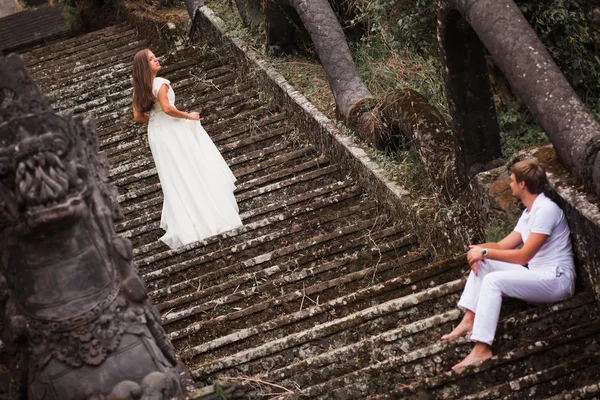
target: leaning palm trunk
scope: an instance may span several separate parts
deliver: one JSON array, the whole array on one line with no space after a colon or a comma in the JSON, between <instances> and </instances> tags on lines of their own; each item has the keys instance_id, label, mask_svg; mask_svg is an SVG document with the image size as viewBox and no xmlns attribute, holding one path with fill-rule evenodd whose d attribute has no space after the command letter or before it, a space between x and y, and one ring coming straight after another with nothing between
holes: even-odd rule
<instances>
[{"instance_id":1,"label":"leaning palm trunk","mask_svg":"<svg viewBox=\"0 0 600 400\"><path fill-rule=\"evenodd\" d=\"M300 17L311 38L324 69L335 100L339 116L348 121L355 121L361 110L361 106L364 102L373 98L370 92L359 75L353 60L343 31L328 1L324 0L288 0Z\"/></svg>"},{"instance_id":2,"label":"leaning palm trunk","mask_svg":"<svg viewBox=\"0 0 600 400\"><path fill-rule=\"evenodd\" d=\"M251 27L264 24L267 31L267 44L281 49L293 47L297 28L287 21L292 19L285 8L293 8L310 36L323 67L335 100L338 117L373 147L379 149L392 149L397 147L399 143L411 143L435 181L446 188L459 188L452 149L448 144L451 139L443 121L432 107L427 104L422 97L411 91L394 91L385 97L375 106L372 95L359 75L343 31L336 16L327 0L270 0L266 2L262 20L256 16L256 6L263 4L258 0L235 0L245 24ZM191 16L195 11L199 0L186 0ZM384 121L389 129L383 129Z\"/></svg>"},{"instance_id":3,"label":"leaning palm trunk","mask_svg":"<svg viewBox=\"0 0 600 400\"><path fill-rule=\"evenodd\" d=\"M381 130L379 120L374 113L369 112L372 106L373 97L358 73L343 31L330 5L327 0L280 0L265 3L265 7L293 7L307 30L314 45L318 56L322 64L335 101L338 116L354 129L367 141L375 147L381 148L388 142L381 137ZM276 26L274 36L294 36L283 27L287 21L269 21L269 18L286 19L283 14L275 12L269 10L266 25ZM235 0L244 22L250 25L256 25L257 21L249 21L248 10L256 8L252 0ZM202 3L198 0L186 0L186 4L191 17Z\"/></svg>"}]
</instances>

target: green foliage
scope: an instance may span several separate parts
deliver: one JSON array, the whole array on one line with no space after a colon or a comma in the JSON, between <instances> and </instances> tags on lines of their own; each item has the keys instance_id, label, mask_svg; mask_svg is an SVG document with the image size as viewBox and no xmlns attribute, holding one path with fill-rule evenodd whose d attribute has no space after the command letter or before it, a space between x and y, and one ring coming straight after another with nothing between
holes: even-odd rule
<instances>
[{"instance_id":1,"label":"green foliage","mask_svg":"<svg viewBox=\"0 0 600 400\"><path fill-rule=\"evenodd\" d=\"M509 234L510 234L513 228L512 226L508 226L505 221L494 218L492 217L485 227L485 242L489 242L494 243L498 242L505 238Z\"/></svg>"},{"instance_id":2,"label":"green foliage","mask_svg":"<svg viewBox=\"0 0 600 400\"><path fill-rule=\"evenodd\" d=\"M436 18L437 0L354 0L352 6L357 16L352 22L367 20L367 29L359 41L350 44L360 74L371 92L379 98L389 91L396 88L409 88L421 93L434 105L449 122L449 116L439 59L435 40L436 32L435 22Z\"/></svg>"},{"instance_id":3,"label":"green foliage","mask_svg":"<svg viewBox=\"0 0 600 400\"><path fill-rule=\"evenodd\" d=\"M219 399L220 400L228 400L227 396L225 395L224 391L219 382L215 380L213 383L213 385L215 392Z\"/></svg>"},{"instance_id":4,"label":"green foliage","mask_svg":"<svg viewBox=\"0 0 600 400\"><path fill-rule=\"evenodd\" d=\"M353 23L363 22L367 27L365 38L380 34L393 50L408 49L417 53L432 52L436 45L436 21L438 0L346 0L356 15Z\"/></svg>"},{"instance_id":5,"label":"green foliage","mask_svg":"<svg viewBox=\"0 0 600 400\"><path fill-rule=\"evenodd\" d=\"M411 5L399 10L398 14L391 14L396 16L394 23L395 24L394 35L396 39L397 46L401 48L408 48L418 53L430 52L435 52L436 42L438 0L414 0Z\"/></svg>"},{"instance_id":6,"label":"green foliage","mask_svg":"<svg viewBox=\"0 0 600 400\"><path fill-rule=\"evenodd\" d=\"M498 121L500 129L501 146L504 159L508 160L517 152L522 149L538 143L548 141L547 137L543 131L536 122L532 114L519 102L515 102L502 112L498 112Z\"/></svg>"},{"instance_id":7,"label":"green foliage","mask_svg":"<svg viewBox=\"0 0 600 400\"><path fill-rule=\"evenodd\" d=\"M437 55L425 54L424 55L416 54L412 58L421 65L423 73L416 74L410 78L410 88L418 92L428 99L428 102L439 111L449 125L451 120L447 105L446 92L443 82L442 72L439 59Z\"/></svg>"},{"instance_id":8,"label":"green foliage","mask_svg":"<svg viewBox=\"0 0 600 400\"><path fill-rule=\"evenodd\" d=\"M80 9L78 7L75 0L64 0L63 16L66 24L69 29L74 30L80 27L81 23Z\"/></svg>"}]
</instances>

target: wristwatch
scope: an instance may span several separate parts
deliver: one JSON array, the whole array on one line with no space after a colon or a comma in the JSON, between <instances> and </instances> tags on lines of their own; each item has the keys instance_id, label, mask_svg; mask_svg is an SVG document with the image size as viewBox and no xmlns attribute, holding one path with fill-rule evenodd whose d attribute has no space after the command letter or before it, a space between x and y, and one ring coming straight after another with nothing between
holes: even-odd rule
<instances>
[{"instance_id":1,"label":"wristwatch","mask_svg":"<svg viewBox=\"0 0 600 400\"><path fill-rule=\"evenodd\" d=\"M486 248L484 248L481 253L483 258L486 258L488 254L488 249Z\"/></svg>"}]
</instances>

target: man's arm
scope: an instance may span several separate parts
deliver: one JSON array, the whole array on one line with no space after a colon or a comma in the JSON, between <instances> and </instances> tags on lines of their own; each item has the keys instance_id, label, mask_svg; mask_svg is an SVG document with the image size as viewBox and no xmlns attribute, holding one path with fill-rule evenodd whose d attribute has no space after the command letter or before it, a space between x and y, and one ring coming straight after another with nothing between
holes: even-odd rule
<instances>
[{"instance_id":1,"label":"man's arm","mask_svg":"<svg viewBox=\"0 0 600 400\"><path fill-rule=\"evenodd\" d=\"M496 243L492 242L480 244L475 245L482 248L495 249L502 249L500 250L514 249L522 244L522 238L520 233L513 230L512 232L500 241Z\"/></svg>"},{"instance_id":2,"label":"man's arm","mask_svg":"<svg viewBox=\"0 0 600 400\"><path fill-rule=\"evenodd\" d=\"M502 261L516 264L525 265L530 261L541 248L549 236L549 235L538 233L531 233L521 249L517 249L511 248L507 249L499 248L488 248L487 258L494 260ZM482 253L484 247L478 246L471 246L471 248L467 254L467 258L470 264L477 261L484 260ZM503 239L507 241L503 245L510 245L514 243L509 239L512 234ZM514 231L520 236L518 232Z\"/></svg>"},{"instance_id":3,"label":"man's arm","mask_svg":"<svg viewBox=\"0 0 600 400\"><path fill-rule=\"evenodd\" d=\"M496 243L485 243L474 246L470 246L470 250L467 254L467 259L471 268L477 277L478 275L478 265L476 262L483 259L482 252L484 248L488 248L488 253L487 257L489 258L491 250L498 251L504 251L514 249L521 245L523 243L521 234L514 229L510 234L500 241Z\"/></svg>"}]
</instances>

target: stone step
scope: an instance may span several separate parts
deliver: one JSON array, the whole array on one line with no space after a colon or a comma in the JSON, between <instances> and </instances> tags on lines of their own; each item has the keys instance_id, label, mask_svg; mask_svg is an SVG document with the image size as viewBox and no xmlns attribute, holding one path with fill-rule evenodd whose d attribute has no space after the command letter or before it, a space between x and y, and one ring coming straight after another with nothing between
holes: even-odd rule
<instances>
[{"instance_id":1,"label":"stone step","mask_svg":"<svg viewBox=\"0 0 600 400\"><path fill-rule=\"evenodd\" d=\"M314 206L319 206L340 209L358 198L356 192L349 191L338 196L329 196L325 198L316 200L314 205L292 209L262 220L249 223L228 233L217 236L219 242L206 240L202 258L193 257L190 252L183 255L174 254L169 257L168 253L154 254L150 257L154 262L149 265L145 263L148 258L140 263L140 272L144 273L149 270L156 271L163 267L168 267L180 262L191 268L195 262L204 263L226 257L229 262L240 257L251 248L253 252L265 251L275 243L280 244L290 241L299 234L301 227L318 224L322 225L321 229L325 229L327 225L331 225L331 217L322 219L318 221L310 221L322 210L315 210ZM125 232L123 236L127 236L129 232ZM146 228L141 227L136 229L142 230ZM158 226L158 220L154 223ZM216 247L216 251L211 250Z\"/></svg>"},{"instance_id":2,"label":"stone step","mask_svg":"<svg viewBox=\"0 0 600 400\"><path fill-rule=\"evenodd\" d=\"M233 169L234 175L239 179L243 177L254 178L246 181L237 187L237 192L241 192L259 184L275 180L280 176L289 175L289 169L295 170L298 169L303 170L319 164L319 159L315 160L305 156L314 153L314 149L307 147L301 149L279 155L261 163L257 163L240 170ZM144 163L140 160L135 163L128 165L129 171L121 166L118 173L134 172L113 180L113 184L118 187L122 187L141 180L157 176L157 172L152 163ZM286 166L292 165L287 169L279 169L278 173L268 174L271 168ZM308 159L306 163L294 165L299 158ZM259 173L266 172L263 174Z\"/></svg>"},{"instance_id":3,"label":"stone step","mask_svg":"<svg viewBox=\"0 0 600 400\"><path fill-rule=\"evenodd\" d=\"M235 285L230 279L219 284L215 283L207 284L208 278L194 281L195 285L190 285L190 280L183 281L179 287L168 287L158 292L152 292L153 297L157 298L161 295L168 296L168 300L161 302L157 300L157 307L161 310L171 309L169 314L165 316L163 322L166 324L180 320L187 317L191 313L197 313L206 307L206 304L202 304L191 309L186 309L180 312L174 312L173 307L192 302L215 294L216 288L223 289L235 289L235 291L242 290L246 287L250 287L253 294L262 291L273 288L271 284L263 285L264 282L256 282L257 276L261 276L263 280L267 278L278 281L278 276L286 275L285 281L289 284L297 281L288 276L295 276L302 277L304 283L308 282L302 270L297 276L296 271L300 266L294 271L289 271L281 269L283 265L289 267L288 262L284 261L280 264L264 269L247 273L238 278L233 279ZM395 242L393 250L398 251L403 248L414 244L414 240L410 237ZM173 298L171 289L178 289L179 297ZM378 272L382 272L390 266L383 263ZM355 267L359 267L360 263L355 265L343 267L347 271ZM325 273L330 270L323 267L323 269L318 269L318 273ZM362 278L358 274L355 279ZM332 265L339 265L335 261ZM318 279L324 279L322 275ZM189 290L190 287L196 290ZM259 289L258 284L262 285Z\"/></svg>"},{"instance_id":4,"label":"stone step","mask_svg":"<svg viewBox=\"0 0 600 400\"><path fill-rule=\"evenodd\" d=\"M73 37L39 45L30 48L21 53L27 65L35 68L37 64L45 61L54 60L67 56L77 50L78 43L92 43L96 41L100 41L105 37L131 30L131 27L127 24L123 23L116 25L110 26L103 29L79 35Z\"/></svg>"},{"instance_id":5,"label":"stone step","mask_svg":"<svg viewBox=\"0 0 600 400\"><path fill-rule=\"evenodd\" d=\"M273 340L260 346L242 351L238 353L216 361L199 365L191 371L194 378L199 379L205 378L216 372L227 370L255 359L264 358L269 355L281 352L285 349L320 340L339 332L355 328L376 318L399 312L404 309L411 308L416 304L455 292L461 288L463 284L462 280L456 280L416 294L394 299L327 322L321 323L305 330L279 339ZM317 305L304 310L304 319L321 307ZM284 317L284 321L279 321L280 324L290 323L293 318L298 318L298 314L292 314ZM186 359L194 355L195 348L181 352L182 356ZM339 298L331 301L338 303L344 302ZM297 313L302 314L303 310Z\"/></svg>"},{"instance_id":6,"label":"stone step","mask_svg":"<svg viewBox=\"0 0 600 400\"><path fill-rule=\"evenodd\" d=\"M598 387L592 391L590 386L586 388L577 387L579 381L583 380L592 382L600 376L600 352L594 352L575 358L570 361L508 381L502 384L471 395L461 397L465 400L481 400L493 398L507 400L536 397L543 398L556 392L554 388L558 387L563 392L559 395L550 397L564 399L573 398L586 398L580 395L584 393L591 397L599 394ZM573 396L576 391L579 395Z\"/></svg>"},{"instance_id":7,"label":"stone step","mask_svg":"<svg viewBox=\"0 0 600 400\"><path fill-rule=\"evenodd\" d=\"M597 399L600 395L600 379L598 379L598 374L594 375L595 380L594 383L568 391L561 391L561 393L547 398L549 400L577 399Z\"/></svg>"},{"instance_id":8,"label":"stone step","mask_svg":"<svg viewBox=\"0 0 600 400\"><path fill-rule=\"evenodd\" d=\"M58 37L70 35L71 31L64 14L64 6L61 4L57 4L51 7L46 5L33 9L28 9L0 18L0 50L11 51L44 40L44 41L53 40Z\"/></svg>"},{"instance_id":9,"label":"stone step","mask_svg":"<svg viewBox=\"0 0 600 400\"><path fill-rule=\"evenodd\" d=\"M577 332L561 334L514 352L504 354L501 358L495 357L480 367L472 367L459 372L445 372L437 366L444 360L444 354L459 346L466 350L471 348L472 344L464 337L452 344L437 343L397 357L392 357L356 372L326 383L306 388L298 392L293 398L299 398L305 396L318 396L322 398L342 398L351 394L355 398L363 398L372 393L388 393L387 398L445 398L459 398L462 392L453 385L447 384L437 393L429 389L412 395L405 390L395 390L390 386L390 382L409 381L430 376L433 382L437 376L447 379L460 375L470 375L470 390L476 390L488 386L493 380L493 376L507 376L501 372L509 367L520 376L524 371L548 367L548 363L543 363L545 357L549 357L553 366L562 359L580 355L583 350L576 351L592 344L600 328L596 325L577 326ZM472 371L480 372L483 367L482 377L474 377Z\"/></svg>"},{"instance_id":10,"label":"stone step","mask_svg":"<svg viewBox=\"0 0 600 400\"><path fill-rule=\"evenodd\" d=\"M507 319L498 327L497 338L506 338L505 343L498 345L501 349L496 356L482 364L469 367L456 372L451 370L451 366L465 357L473 346L465 337L450 343L438 341L441 334L452 327L437 332L431 344L415 351L413 358L388 359L378 366L366 368L328 382L329 385L335 385L338 394L361 385L359 381L353 381L352 388L345 388L343 383L352 381L354 376L360 376L363 382L370 376L385 376L387 380L384 386L380 378L369 382L371 393L380 393L370 398L435 398L458 398L478 390L489 387L491 382L504 382L527 374L526 371L539 371L545 369L540 360L528 363L526 368L516 366L530 356L543 355L558 346L583 338L592 342L597 341L598 335L593 298L589 293L583 293L566 301L553 305L530 309ZM577 318L570 313L578 310L591 313L593 320L580 332L569 338L568 332L575 331L580 328L572 329ZM317 387L310 393L318 393L321 389ZM547 330L548 325L554 325L554 330ZM363 396L366 397L366 388Z\"/></svg>"},{"instance_id":11,"label":"stone step","mask_svg":"<svg viewBox=\"0 0 600 400\"><path fill-rule=\"evenodd\" d=\"M107 30L103 30L103 35L98 35L99 32L93 32L94 36L88 36L89 41L78 38L77 42L74 46L62 50L54 48L59 46L51 46L45 54L36 56L29 54L23 56L34 61L30 65L29 69L32 74L42 70L46 73L55 72L69 65L78 65L82 59L90 60L95 59L108 49L126 45L137 39L137 31L133 29L120 30L116 29L115 31ZM124 24L123 28L127 27Z\"/></svg>"},{"instance_id":12,"label":"stone step","mask_svg":"<svg viewBox=\"0 0 600 400\"><path fill-rule=\"evenodd\" d=\"M237 245L244 243L255 245L259 242L260 237L269 234L273 238L289 235L281 228L298 221L299 217L304 219L307 214L313 212L319 208L336 204L359 195L354 187L348 190L337 192L327 196L319 196L319 193L313 195L311 204L294 206L293 202L276 209L281 211L277 214L273 213L260 220L245 223L242 227L215 237L214 239L208 238L201 245L208 251L210 246L216 243L218 238L219 246L226 246L231 243ZM149 269L153 270L164 266L166 262L182 261L191 256L190 250L200 249L200 244L191 244L181 249L164 251L147 256L143 259L138 259L137 263L141 271ZM147 221L157 221L160 217L160 212L158 208L154 213L143 216L119 225L120 229L139 227ZM281 233L274 233L279 229ZM253 239L248 235L254 235Z\"/></svg>"},{"instance_id":13,"label":"stone step","mask_svg":"<svg viewBox=\"0 0 600 400\"><path fill-rule=\"evenodd\" d=\"M288 271L294 268L308 267L309 271L316 260L329 254L329 258L324 260L323 272L328 271L329 266L344 266L346 262L361 260L361 263L368 262L372 258L374 253L368 248L360 238L355 238L337 246L328 248L318 253L308 254L304 256L266 269L262 272L258 271L252 275L260 278L265 274L271 274L278 271ZM280 306L291 300L298 302L298 293L293 293L290 298L284 296L285 302L278 300L269 301L241 310L237 310L226 315L202 322L196 322L180 329L172 334L172 339L177 339L194 334L199 334L212 336L218 334L216 330L202 331L202 326L211 326L215 324L223 326L223 320L230 321L226 326L235 327L239 323L246 327L245 321L239 319L256 313L266 311L271 312L273 306ZM378 240L394 234L396 229L390 228L374 237ZM422 260L423 255L415 252L409 260L409 265L413 262ZM394 249L394 242L384 247L378 247L377 249L384 252ZM359 256L366 250L364 259ZM386 289L389 285L384 285L381 290ZM361 300L365 300L360 297L352 297Z\"/></svg>"},{"instance_id":14,"label":"stone step","mask_svg":"<svg viewBox=\"0 0 600 400\"><path fill-rule=\"evenodd\" d=\"M252 268L264 263L302 251L309 249L318 245L334 241L346 236L353 236L372 226L376 219L368 219L370 220L355 223L331 232L309 237L304 240L292 243L287 246L281 247L276 245L276 243L270 243L275 249L250 258L238 264L231 265L217 271L209 272L203 276L205 280L207 276L216 276L221 275L225 272L237 273L248 268ZM188 259L184 262L154 270L143 275L144 279L147 283L151 292L154 286L153 281L161 279L172 279L171 276L175 274L180 275L184 271L190 271L190 274L196 275L200 271L196 268L198 264L204 261L204 257L210 258L211 254ZM194 276L186 275L185 278L186 284ZM220 257L226 252L220 252L216 257ZM163 286L157 283L156 286Z\"/></svg>"},{"instance_id":15,"label":"stone step","mask_svg":"<svg viewBox=\"0 0 600 400\"><path fill-rule=\"evenodd\" d=\"M346 181L339 181L332 184L318 188L315 190L292 197L284 201L268 204L262 207L250 210L240 214L241 219L245 221L244 226L239 229L239 233L243 233L247 231L262 228L280 219L278 212L289 207L297 207L309 202L318 201L319 197L327 195L332 192L341 191L341 193L337 193L333 196L344 196L351 195L359 190L354 186L349 188L352 182ZM233 230L204 240L199 242L189 244L178 249L158 251L157 250L162 247L159 242L152 242L134 249L134 253L137 265L141 268L151 264L159 265L157 263L169 258L180 257L184 258L189 256L188 252L191 253L208 245L218 242L223 238L236 237L238 233L238 230ZM344 199L332 199L332 201L339 201ZM121 228L125 225L117 225ZM157 204L161 204L160 200Z\"/></svg>"},{"instance_id":16,"label":"stone step","mask_svg":"<svg viewBox=\"0 0 600 400\"><path fill-rule=\"evenodd\" d=\"M123 63L130 65L132 59L136 52L146 47L148 41L142 39L122 45L116 48L111 48L110 45L104 45L99 53L89 59L80 60L75 63L57 67L55 71L47 69L43 71L43 75L37 75L36 80L41 87L45 89L48 85L49 89L51 84L59 86L64 86L71 83L71 81L79 77L89 77L91 73L103 68L111 68L116 65Z\"/></svg>"},{"instance_id":17,"label":"stone step","mask_svg":"<svg viewBox=\"0 0 600 400\"><path fill-rule=\"evenodd\" d=\"M105 80L103 87L94 82L82 84L71 96L78 95L60 103L61 111L77 114L86 112L103 113L106 109L97 107L108 104L115 108L119 107L124 103L130 106L132 94L132 89L128 76L122 76L121 70L116 70L110 76L111 80ZM179 79L174 87L179 97L181 92L185 95L185 91L180 91L180 87L190 86L204 94L204 102L190 104L177 102L181 109L198 109L205 113L209 113L214 109L257 96L255 90L243 91L248 85L240 85L230 89L235 82L229 81L220 88L216 85L209 85L195 77L188 76ZM239 93L234 96L227 96L232 93ZM88 88L94 84L92 92ZM214 71L210 69L207 73ZM114 79L120 77L120 80Z\"/></svg>"},{"instance_id":18,"label":"stone step","mask_svg":"<svg viewBox=\"0 0 600 400\"><path fill-rule=\"evenodd\" d=\"M546 371L556 365L581 356L588 351L597 348L597 339L600 326L596 320L582 325L572 325L564 331L552 336L544 337L543 332L539 332L537 341L532 341L524 346L515 348L511 351L492 358L487 362L480 365L471 367L457 374L447 373L432 378L427 383L428 388L426 392L430 398L444 398L446 392L452 388L452 392L456 397L486 388L495 379L502 381L521 377L524 373L536 371ZM419 397L416 394L413 398Z\"/></svg>"}]
</instances>

